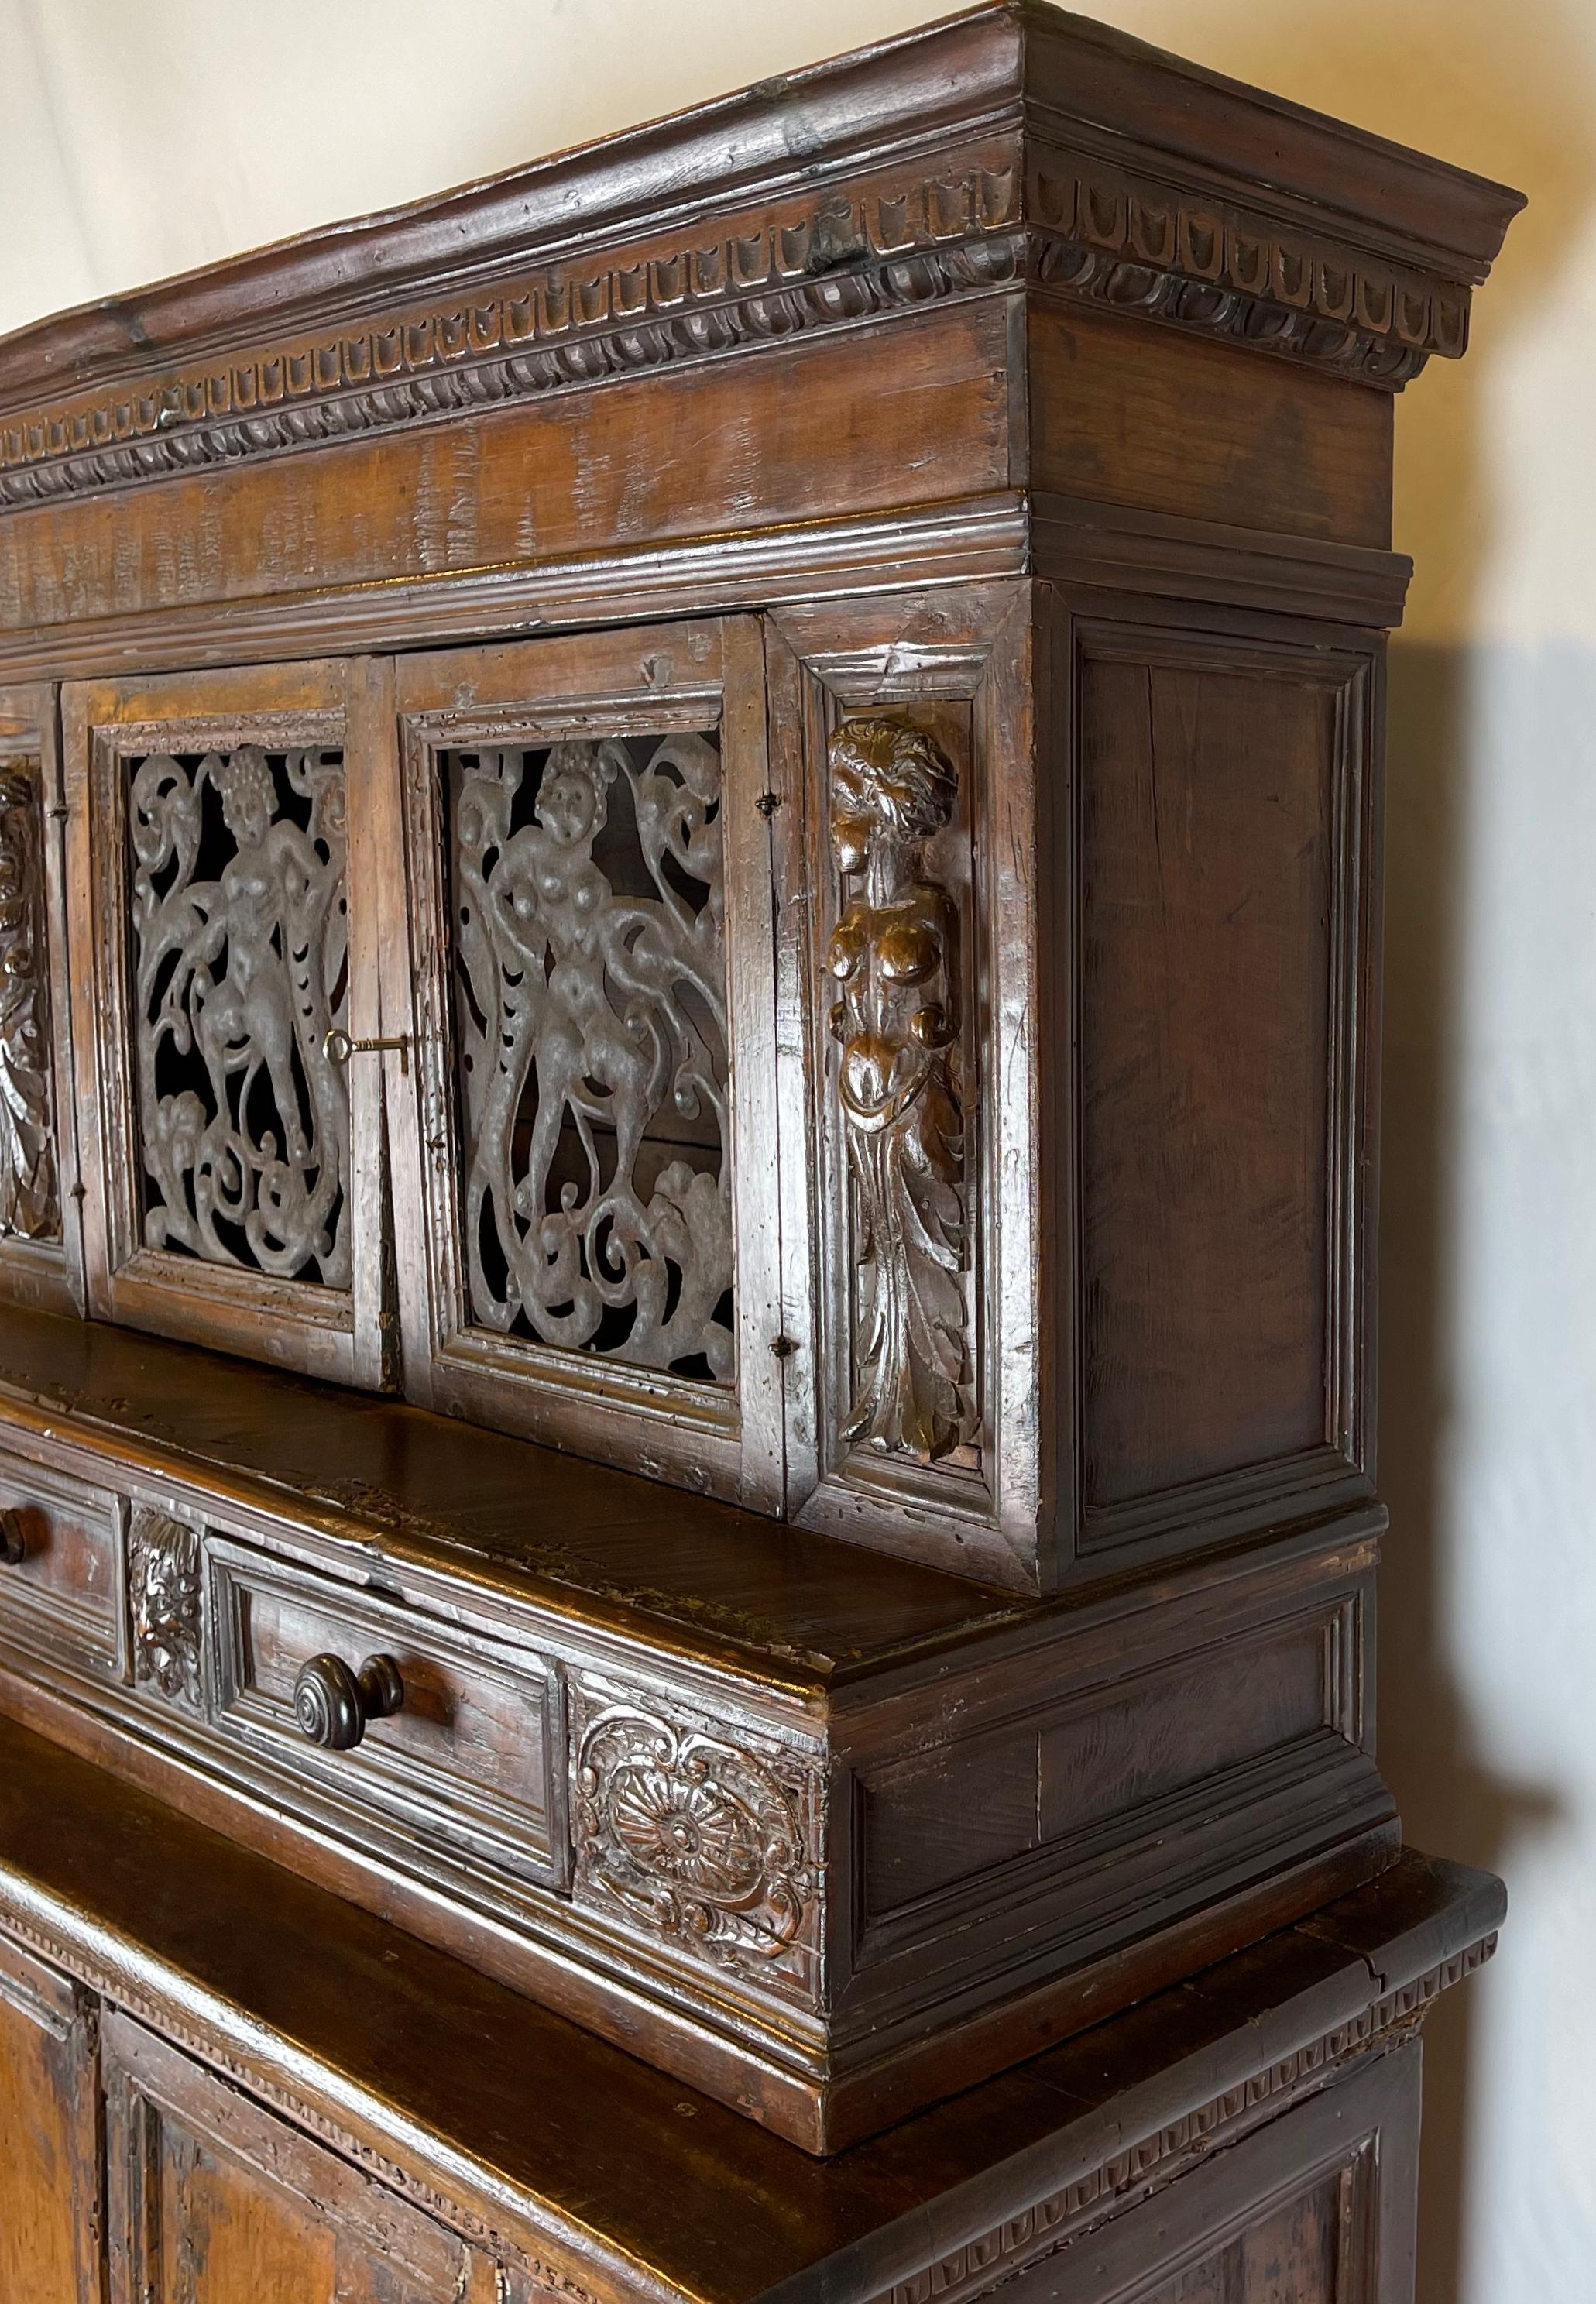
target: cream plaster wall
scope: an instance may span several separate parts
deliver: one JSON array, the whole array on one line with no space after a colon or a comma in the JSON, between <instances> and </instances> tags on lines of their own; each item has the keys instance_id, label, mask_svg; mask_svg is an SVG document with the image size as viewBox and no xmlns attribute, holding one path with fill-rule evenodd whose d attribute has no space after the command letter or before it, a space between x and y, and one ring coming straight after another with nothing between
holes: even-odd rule
<instances>
[{"instance_id":1,"label":"cream plaster wall","mask_svg":"<svg viewBox=\"0 0 1596 2304\"><path fill-rule=\"evenodd\" d=\"M1095 0L1100 14L1195 58L1514 182L1533 197L1479 305L1474 352L1460 369L1437 361L1398 403L1398 542L1418 560L1408 626L1393 656L1381 1481L1394 1511L1382 1631L1382 1752L1415 1840L1506 1870L1515 1905L1502 1957L1431 2029L1421 2297L1425 2304L1586 2304L1596 2292L1596 458L1590 436L1596 361L1596 0ZM938 12L914 0L0 0L0 326L342 215L412 198L907 27Z\"/></svg>"}]
</instances>

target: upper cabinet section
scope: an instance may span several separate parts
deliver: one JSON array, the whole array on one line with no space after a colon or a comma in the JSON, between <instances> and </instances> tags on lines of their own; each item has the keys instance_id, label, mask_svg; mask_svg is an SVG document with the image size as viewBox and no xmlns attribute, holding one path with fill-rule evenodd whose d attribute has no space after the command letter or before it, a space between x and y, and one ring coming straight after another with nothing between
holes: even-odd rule
<instances>
[{"instance_id":1,"label":"upper cabinet section","mask_svg":"<svg viewBox=\"0 0 1596 2304\"><path fill-rule=\"evenodd\" d=\"M1399 619L1408 564L1389 548L1392 397L1434 356L1455 358L1517 195L1041 5L988 6L580 152L48 322L0 344L0 1289L365 1386L1022 1592L1107 1579L1371 1501L1383 636Z\"/></svg>"},{"instance_id":2,"label":"upper cabinet section","mask_svg":"<svg viewBox=\"0 0 1596 2304\"><path fill-rule=\"evenodd\" d=\"M0 664L91 674L106 664L233 662L412 638L418 612L440 639L798 597L849 582L1019 570L1040 493L1374 548L1385 541L1385 393L1465 346L1469 302L1519 201L1511 192L1042 5L991 6L514 174L40 324L0 348ZM1150 327L1170 374L1130 381ZM1055 317L1035 345L1012 322L1019 308ZM1344 491L1327 485L1339 447L1359 463ZM1092 325L1078 357L1056 315ZM1225 459L1199 478L1217 425ZM1262 405L1237 423L1250 374Z\"/></svg>"}]
</instances>

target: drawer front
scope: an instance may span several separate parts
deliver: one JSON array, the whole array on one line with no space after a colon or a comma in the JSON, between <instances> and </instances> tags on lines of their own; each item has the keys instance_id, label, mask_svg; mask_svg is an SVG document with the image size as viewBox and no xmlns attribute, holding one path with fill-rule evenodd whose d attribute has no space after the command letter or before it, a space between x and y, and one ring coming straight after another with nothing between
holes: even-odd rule
<instances>
[{"instance_id":1,"label":"drawer front","mask_svg":"<svg viewBox=\"0 0 1596 2304\"><path fill-rule=\"evenodd\" d=\"M539 1884L562 1885L565 1868L563 1703L559 1671L536 1655L454 1622L446 1622L211 1534L206 1543L215 1666L211 1700L214 1724L291 1768L301 1780L437 1849ZM357 1673L369 1656L391 1658L403 1688L399 1709L367 1720L353 1749L325 1750L302 1732L295 1715L295 1681L311 1658L334 1656Z\"/></svg>"},{"instance_id":2,"label":"drawer front","mask_svg":"<svg viewBox=\"0 0 1596 2304\"><path fill-rule=\"evenodd\" d=\"M100 1672L119 1673L122 1653L119 1532L121 1506L112 1493L6 1450L0 1450L0 1513L13 1548L20 1542L22 1557L0 1563L0 1637L91 1665Z\"/></svg>"}]
</instances>

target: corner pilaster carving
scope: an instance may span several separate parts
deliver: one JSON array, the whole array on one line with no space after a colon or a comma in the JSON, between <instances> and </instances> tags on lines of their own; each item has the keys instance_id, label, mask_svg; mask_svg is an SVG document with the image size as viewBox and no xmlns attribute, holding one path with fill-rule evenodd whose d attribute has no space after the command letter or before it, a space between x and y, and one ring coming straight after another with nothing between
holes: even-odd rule
<instances>
[{"instance_id":1,"label":"corner pilaster carving","mask_svg":"<svg viewBox=\"0 0 1596 2304\"><path fill-rule=\"evenodd\" d=\"M30 761L0 762L0 1235L53 1241L61 1237L59 1188L54 1141L44 912L40 796L36 767Z\"/></svg>"},{"instance_id":2,"label":"corner pilaster carving","mask_svg":"<svg viewBox=\"0 0 1596 2304\"><path fill-rule=\"evenodd\" d=\"M198 1709L201 1703L201 1543L198 1531L150 1507L136 1507L130 1517L127 1563L133 1669L136 1682L155 1687L165 1698Z\"/></svg>"},{"instance_id":3,"label":"corner pilaster carving","mask_svg":"<svg viewBox=\"0 0 1596 2304\"><path fill-rule=\"evenodd\" d=\"M954 897L926 873L923 844L950 821L957 800L957 773L933 737L906 719L887 716L851 720L838 729L830 748L832 843L840 885L839 916L825 960L839 991L830 1026L840 1048L836 1086L853 1187L853 1253L857 1268L851 1401L842 1432L850 1442L931 1462L969 1437L967 1313L962 1280L967 1228L960 1075L958 919Z\"/></svg>"}]
</instances>

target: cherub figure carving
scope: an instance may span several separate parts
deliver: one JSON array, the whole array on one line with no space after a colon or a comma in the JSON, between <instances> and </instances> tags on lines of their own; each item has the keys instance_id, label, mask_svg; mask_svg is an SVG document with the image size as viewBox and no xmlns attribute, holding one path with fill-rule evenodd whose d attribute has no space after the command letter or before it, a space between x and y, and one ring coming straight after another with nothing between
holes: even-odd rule
<instances>
[{"instance_id":1,"label":"cherub figure carving","mask_svg":"<svg viewBox=\"0 0 1596 2304\"><path fill-rule=\"evenodd\" d=\"M831 742L832 843L844 901L825 958L840 995L831 1012L832 1032L840 1045L838 1088L855 1189L859 1276L854 1396L843 1433L857 1443L933 1461L967 1437L962 1122L958 1076L958 919L952 897L925 875L922 844L950 822L957 800L957 775L933 737L901 717L874 716L844 723Z\"/></svg>"}]
</instances>

